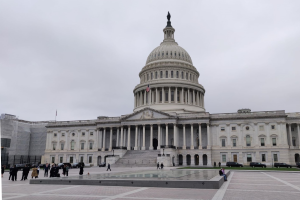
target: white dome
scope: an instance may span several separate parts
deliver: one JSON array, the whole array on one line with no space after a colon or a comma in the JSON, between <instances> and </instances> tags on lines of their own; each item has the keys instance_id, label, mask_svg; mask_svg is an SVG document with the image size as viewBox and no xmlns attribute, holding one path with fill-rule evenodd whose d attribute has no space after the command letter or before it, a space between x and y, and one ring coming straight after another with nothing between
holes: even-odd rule
<instances>
[{"instance_id":1,"label":"white dome","mask_svg":"<svg viewBox=\"0 0 300 200\"><path fill-rule=\"evenodd\" d=\"M182 60L187 62L191 64L193 64L191 58L187 52L186 50L181 47L174 41L175 42L162 42L160 46L156 47L150 54L147 59L146 65L151 62L154 61L168 59L173 59Z\"/></svg>"}]
</instances>

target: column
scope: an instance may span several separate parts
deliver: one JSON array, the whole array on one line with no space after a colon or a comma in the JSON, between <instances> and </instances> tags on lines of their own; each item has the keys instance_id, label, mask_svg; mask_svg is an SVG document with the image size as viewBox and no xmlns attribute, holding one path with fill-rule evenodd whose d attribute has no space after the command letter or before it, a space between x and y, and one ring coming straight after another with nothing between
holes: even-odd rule
<instances>
[{"instance_id":1,"label":"column","mask_svg":"<svg viewBox=\"0 0 300 200\"><path fill-rule=\"evenodd\" d=\"M175 97L175 103L178 103L177 98L178 98L177 95L177 86L175 89L174 99Z\"/></svg>"},{"instance_id":2,"label":"column","mask_svg":"<svg viewBox=\"0 0 300 200\"><path fill-rule=\"evenodd\" d=\"M158 126L158 145L157 149L159 150L161 146L161 127L159 123Z\"/></svg>"},{"instance_id":3,"label":"column","mask_svg":"<svg viewBox=\"0 0 300 200\"><path fill-rule=\"evenodd\" d=\"M137 141L138 135L138 127L136 124L135 129L135 145L134 150L138 150L137 142L138 140Z\"/></svg>"},{"instance_id":4,"label":"column","mask_svg":"<svg viewBox=\"0 0 300 200\"><path fill-rule=\"evenodd\" d=\"M197 149L202 149L202 134L201 123L199 123L199 148ZM199 156L200 156L200 155L199 154ZM199 159L200 159L200 158L199 157Z\"/></svg>"},{"instance_id":5,"label":"column","mask_svg":"<svg viewBox=\"0 0 300 200\"><path fill-rule=\"evenodd\" d=\"M166 144L164 145L168 145L168 124L166 124Z\"/></svg>"},{"instance_id":6,"label":"column","mask_svg":"<svg viewBox=\"0 0 300 200\"><path fill-rule=\"evenodd\" d=\"M112 141L113 131L113 127L111 127L110 130L110 140L109 151L112 151Z\"/></svg>"},{"instance_id":7,"label":"column","mask_svg":"<svg viewBox=\"0 0 300 200\"><path fill-rule=\"evenodd\" d=\"M145 90L144 93L144 104L142 105L146 105L146 104L147 100L146 102L147 98L146 100L147 96Z\"/></svg>"},{"instance_id":8,"label":"column","mask_svg":"<svg viewBox=\"0 0 300 200\"><path fill-rule=\"evenodd\" d=\"M181 97L180 102L183 103L184 103L184 88L182 88L181 93Z\"/></svg>"},{"instance_id":9,"label":"column","mask_svg":"<svg viewBox=\"0 0 300 200\"><path fill-rule=\"evenodd\" d=\"M200 92L200 102L199 102L201 107L203 107L202 100L202 94Z\"/></svg>"},{"instance_id":10,"label":"column","mask_svg":"<svg viewBox=\"0 0 300 200\"><path fill-rule=\"evenodd\" d=\"M120 139L120 144L119 142L120 147L123 147L123 134L124 128L125 127L121 126L121 130Z\"/></svg>"},{"instance_id":11,"label":"column","mask_svg":"<svg viewBox=\"0 0 300 200\"><path fill-rule=\"evenodd\" d=\"M151 104L154 104L154 91L151 90Z\"/></svg>"},{"instance_id":12,"label":"column","mask_svg":"<svg viewBox=\"0 0 300 200\"><path fill-rule=\"evenodd\" d=\"M150 89L148 93L148 105L150 105L152 100L152 96L151 93L152 95L152 90Z\"/></svg>"},{"instance_id":13,"label":"column","mask_svg":"<svg viewBox=\"0 0 300 200\"><path fill-rule=\"evenodd\" d=\"M168 103L171 103L171 87L169 87L168 98Z\"/></svg>"},{"instance_id":14,"label":"column","mask_svg":"<svg viewBox=\"0 0 300 200\"><path fill-rule=\"evenodd\" d=\"M199 93L200 92L196 91L196 105L199 106Z\"/></svg>"},{"instance_id":15,"label":"column","mask_svg":"<svg viewBox=\"0 0 300 200\"><path fill-rule=\"evenodd\" d=\"M176 124L173 124L173 146L177 146L177 137L176 139L177 132L177 128Z\"/></svg>"},{"instance_id":16,"label":"column","mask_svg":"<svg viewBox=\"0 0 300 200\"><path fill-rule=\"evenodd\" d=\"M94 149L98 151L98 149L99 143L98 145L99 139L99 131L100 130L96 129L96 137L95 142ZM66 148L67 146L66 150L68 150L68 142L67 140L66 143ZM65 134L67 135L67 139L68 141L69 135L69 133Z\"/></svg>"},{"instance_id":17,"label":"column","mask_svg":"<svg viewBox=\"0 0 300 200\"><path fill-rule=\"evenodd\" d=\"M186 149L186 139L185 128L185 124L183 124L183 149Z\"/></svg>"},{"instance_id":18,"label":"column","mask_svg":"<svg viewBox=\"0 0 300 200\"><path fill-rule=\"evenodd\" d=\"M128 128L127 137L127 150L131 150L131 146L130 142L131 138L130 140L131 133L130 135L131 131L131 128L129 124Z\"/></svg>"},{"instance_id":19,"label":"column","mask_svg":"<svg viewBox=\"0 0 300 200\"><path fill-rule=\"evenodd\" d=\"M155 95L156 98L155 102L156 104L160 101L157 100L159 99L158 96L158 89L156 87L156 97Z\"/></svg>"},{"instance_id":20,"label":"column","mask_svg":"<svg viewBox=\"0 0 300 200\"><path fill-rule=\"evenodd\" d=\"M188 95L188 91L189 90L185 91L185 104L188 104L188 97L187 93Z\"/></svg>"},{"instance_id":21,"label":"column","mask_svg":"<svg viewBox=\"0 0 300 200\"><path fill-rule=\"evenodd\" d=\"M139 100L140 100L139 104L140 106L143 105L142 91L140 91L139 94Z\"/></svg>"},{"instance_id":22,"label":"column","mask_svg":"<svg viewBox=\"0 0 300 200\"><path fill-rule=\"evenodd\" d=\"M135 92L134 94L134 108L137 107L136 103L137 101L136 100L137 96Z\"/></svg>"},{"instance_id":23,"label":"column","mask_svg":"<svg viewBox=\"0 0 300 200\"><path fill-rule=\"evenodd\" d=\"M117 127L117 135L116 146L119 147L119 127Z\"/></svg>"},{"instance_id":24,"label":"column","mask_svg":"<svg viewBox=\"0 0 300 200\"><path fill-rule=\"evenodd\" d=\"M153 150L153 124L151 124L150 127L150 145L149 150Z\"/></svg>"},{"instance_id":25,"label":"column","mask_svg":"<svg viewBox=\"0 0 300 200\"><path fill-rule=\"evenodd\" d=\"M292 141L291 127L292 124L290 122L288 125L289 130L288 128L289 132L288 130L289 134L289 137L290 147L293 146Z\"/></svg>"},{"instance_id":26,"label":"column","mask_svg":"<svg viewBox=\"0 0 300 200\"><path fill-rule=\"evenodd\" d=\"M165 94L164 87L162 87L162 103L165 103Z\"/></svg>"},{"instance_id":27,"label":"column","mask_svg":"<svg viewBox=\"0 0 300 200\"><path fill-rule=\"evenodd\" d=\"M145 147L145 125L143 125L143 143L142 150L143 150L147 149Z\"/></svg>"},{"instance_id":28,"label":"column","mask_svg":"<svg viewBox=\"0 0 300 200\"><path fill-rule=\"evenodd\" d=\"M124 128L123 131L123 142L122 143L124 147L128 146L126 144L127 130L127 129Z\"/></svg>"},{"instance_id":29,"label":"column","mask_svg":"<svg viewBox=\"0 0 300 200\"><path fill-rule=\"evenodd\" d=\"M298 136L298 145L300 149L300 122L298 125L297 123Z\"/></svg>"},{"instance_id":30,"label":"column","mask_svg":"<svg viewBox=\"0 0 300 200\"><path fill-rule=\"evenodd\" d=\"M264 123L266 124L267 132L266 141L266 145L267 147L272 146L270 144L270 140L269 127L270 126L269 123Z\"/></svg>"},{"instance_id":31,"label":"column","mask_svg":"<svg viewBox=\"0 0 300 200\"><path fill-rule=\"evenodd\" d=\"M196 105L195 98L195 90L193 90L193 105Z\"/></svg>"},{"instance_id":32,"label":"column","mask_svg":"<svg viewBox=\"0 0 300 200\"><path fill-rule=\"evenodd\" d=\"M208 123L207 125L207 149L210 149L211 148L211 144L210 133L210 127Z\"/></svg>"},{"instance_id":33,"label":"column","mask_svg":"<svg viewBox=\"0 0 300 200\"><path fill-rule=\"evenodd\" d=\"M103 144L102 151L105 151L105 147L106 135L106 128L103 128Z\"/></svg>"},{"instance_id":34,"label":"column","mask_svg":"<svg viewBox=\"0 0 300 200\"><path fill-rule=\"evenodd\" d=\"M186 155L182 155L183 161L182 165L185 166L187 166L187 162L186 157L188 155L184 154Z\"/></svg>"},{"instance_id":35,"label":"column","mask_svg":"<svg viewBox=\"0 0 300 200\"><path fill-rule=\"evenodd\" d=\"M99 130L99 136L98 145L99 143L98 149L102 150L102 146L103 142L102 143L103 137L103 131L100 130L100 127Z\"/></svg>"},{"instance_id":36,"label":"column","mask_svg":"<svg viewBox=\"0 0 300 200\"><path fill-rule=\"evenodd\" d=\"M190 149L194 149L194 145L193 134L193 124L191 124L191 144Z\"/></svg>"}]
</instances>

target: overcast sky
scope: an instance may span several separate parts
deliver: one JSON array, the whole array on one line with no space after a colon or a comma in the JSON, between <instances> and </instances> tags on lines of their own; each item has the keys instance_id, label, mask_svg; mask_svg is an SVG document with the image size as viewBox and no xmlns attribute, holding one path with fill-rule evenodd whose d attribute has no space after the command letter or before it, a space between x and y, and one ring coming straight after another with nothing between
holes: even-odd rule
<instances>
[{"instance_id":1,"label":"overcast sky","mask_svg":"<svg viewBox=\"0 0 300 200\"><path fill-rule=\"evenodd\" d=\"M14 114L25 120L54 120L56 108L58 112L57 120L94 119L98 116L117 116L132 113L134 101L133 89L139 82L138 74L144 66L149 53L163 41L163 29L166 25L166 15L170 10L172 25L176 30L175 41L188 52L200 74L199 83L206 87L205 102L206 111L213 113L222 113L235 112L240 108L249 108L253 111L261 111L284 110L288 112L300 112L300 1L249 0L245 1L160 1L123 1L99 1L51 0L45 1L7 0L0 3L0 113Z\"/></svg>"}]
</instances>

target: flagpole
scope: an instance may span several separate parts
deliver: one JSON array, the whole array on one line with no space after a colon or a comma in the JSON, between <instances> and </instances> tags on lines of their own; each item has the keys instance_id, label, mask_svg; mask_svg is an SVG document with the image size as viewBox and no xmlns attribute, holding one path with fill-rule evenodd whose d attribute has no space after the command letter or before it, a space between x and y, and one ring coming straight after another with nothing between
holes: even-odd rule
<instances>
[{"instance_id":1,"label":"flagpole","mask_svg":"<svg viewBox=\"0 0 300 200\"><path fill-rule=\"evenodd\" d=\"M57 110L56 111L55 118L55 122L56 122Z\"/></svg>"}]
</instances>

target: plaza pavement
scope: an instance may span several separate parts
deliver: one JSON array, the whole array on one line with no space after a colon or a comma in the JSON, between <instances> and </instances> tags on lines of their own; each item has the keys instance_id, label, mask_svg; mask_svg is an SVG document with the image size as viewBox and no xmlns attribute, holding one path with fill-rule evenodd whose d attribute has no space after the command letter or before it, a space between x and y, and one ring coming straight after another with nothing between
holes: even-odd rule
<instances>
[{"instance_id":1,"label":"plaza pavement","mask_svg":"<svg viewBox=\"0 0 300 200\"><path fill-rule=\"evenodd\" d=\"M228 179L220 189L190 189L168 188L125 187L114 186L75 186L53 185L30 185L28 181L20 181L22 172L18 172L18 181L8 181L9 173L5 172L2 181L2 197L4 200L8 199L37 200L88 200L127 200L132 199L139 200L189 200L193 199L202 200L222 200L253 200L257 199L264 200L296 200L300 200L300 173L268 172L261 172L257 171L253 172L232 171ZM143 170L153 170L153 168L138 167L140 168L112 168L112 172L121 172ZM84 169L84 174L91 173L89 174L107 173L105 168L94 167ZM79 169L71 169L68 176L78 176ZM43 178L43 170L41 170L40 178ZM164 170L175 169L166 167Z\"/></svg>"}]
</instances>

